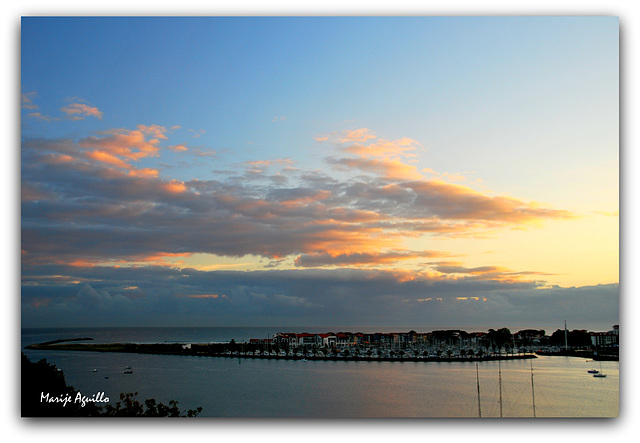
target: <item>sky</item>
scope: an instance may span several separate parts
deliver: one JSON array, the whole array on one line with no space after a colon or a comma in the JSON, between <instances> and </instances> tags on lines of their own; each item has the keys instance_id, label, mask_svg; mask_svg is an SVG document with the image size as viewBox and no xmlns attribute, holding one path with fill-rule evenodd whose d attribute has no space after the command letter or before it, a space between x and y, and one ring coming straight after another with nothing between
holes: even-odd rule
<instances>
[{"instance_id":1,"label":"sky","mask_svg":"<svg viewBox=\"0 0 640 443\"><path fill-rule=\"evenodd\" d=\"M619 29L617 17L529 17L118 17L23 17L21 25L21 168L21 327L80 326L339 326L488 329L501 327L559 329L566 319L569 328L606 331L619 322Z\"/></svg>"}]
</instances>

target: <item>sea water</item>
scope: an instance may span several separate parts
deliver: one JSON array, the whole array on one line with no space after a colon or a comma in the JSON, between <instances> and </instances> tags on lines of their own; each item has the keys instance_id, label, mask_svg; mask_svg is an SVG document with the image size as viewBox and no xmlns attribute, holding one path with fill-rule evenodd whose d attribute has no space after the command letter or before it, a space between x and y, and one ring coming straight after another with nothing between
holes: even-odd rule
<instances>
[{"instance_id":1,"label":"sea water","mask_svg":"<svg viewBox=\"0 0 640 443\"><path fill-rule=\"evenodd\" d=\"M502 417L534 417L561 417L616 417L619 412L619 362L589 362L582 358L541 356L537 359L482 362L444 362L313 361L253 359L113 353L25 350L28 344L63 338L92 337L95 342L126 342L147 343L180 342L186 343L242 341L270 336L279 330L266 328L103 328L93 329L22 330L22 350L33 361L45 358L64 371L67 383L87 396L103 391L114 405L121 392L138 392L138 399L154 398L160 402L178 401L181 410L203 407L200 417L290 417L294 418L387 417L498 417L502 408ZM293 331L326 332L327 328L286 328ZM607 378L596 378L586 372L591 369L601 369ZM125 367L132 367L132 373L125 373Z\"/></svg>"}]
</instances>

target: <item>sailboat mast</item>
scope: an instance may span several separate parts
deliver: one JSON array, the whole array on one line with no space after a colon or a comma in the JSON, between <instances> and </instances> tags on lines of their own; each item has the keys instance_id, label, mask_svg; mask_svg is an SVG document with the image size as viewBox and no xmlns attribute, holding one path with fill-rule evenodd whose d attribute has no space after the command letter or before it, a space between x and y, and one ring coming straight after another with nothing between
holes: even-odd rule
<instances>
[{"instance_id":1,"label":"sailboat mast","mask_svg":"<svg viewBox=\"0 0 640 443\"><path fill-rule=\"evenodd\" d=\"M532 361L530 361L531 367L531 379L532 397L533 415L534 419L536 417L535 402L534 383L533 370L532 365Z\"/></svg>"},{"instance_id":2,"label":"sailboat mast","mask_svg":"<svg viewBox=\"0 0 640 443\"><path fill-rule=\"evenodd\" d=\"M565 350L568 350L567 330L566 321L565 319L564 323L564 327L565 343Z\"/></svg>"},{"instance_id":3,"label":"sailboat mast","mask_svg":"<svg viewBox=\"0 0 640 443\"><path fill-rule=\"evenodd\" d=\"M478 413L480 418L482 417L481 413L481 409L480 390L479 380L478 367L478 363L476 360L476 373L477 383L478 403Z\"/></svg>"},{"instance_id":4,"label":"sailboat mast","mask_svg":"<svg viewBox=\"0 0 640 443\"><path fill-rule=\"evenodd\" d=\"M499 400L500 416L502 419L503 415L503 411L502 392L502 388L501 369L501 360L497 360L499 361Z\"/></svg>"}]
</instances>

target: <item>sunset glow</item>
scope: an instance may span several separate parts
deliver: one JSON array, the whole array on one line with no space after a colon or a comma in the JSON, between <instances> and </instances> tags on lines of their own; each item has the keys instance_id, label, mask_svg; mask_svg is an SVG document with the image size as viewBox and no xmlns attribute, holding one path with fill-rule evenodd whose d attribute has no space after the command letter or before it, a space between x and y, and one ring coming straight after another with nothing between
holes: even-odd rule
<instances>
[{"instance_id":1,"label":"sunset glow","mask_svg":"<svg viewBox=\"0 0 640 443\"><path fill-rule=\"evenodd\" d=\"M139 309L146 324L154 324L154 315L173 318L174 324L296 324L301 317L318 324L447 324L452 326L511 322L525 328L558 323L567 317L586 327L617 322L619 270L618 107L618 21L614 18L503 17L499 18L398 17L270 18L28 18L22 19L22 145L21 150L23 325L52 326L75 318L118 326ZM132 31L116 45L109 40L125 27ZM51 61L52 47L58 51L58 62ZM216 300L203 309L201 300Z\"/></svg>"}]
</instances>

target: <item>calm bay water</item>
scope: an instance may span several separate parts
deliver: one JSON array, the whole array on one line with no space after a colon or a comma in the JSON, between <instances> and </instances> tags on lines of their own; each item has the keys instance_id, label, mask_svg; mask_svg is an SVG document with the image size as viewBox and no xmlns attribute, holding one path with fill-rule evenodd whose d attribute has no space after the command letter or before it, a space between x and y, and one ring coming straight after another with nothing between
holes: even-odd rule
<instances>
[{"instance_id":1,"label":"calm bay water","mask_svg":"<svg viewBox=\"0 0 640 443\"><path fill-rule=\"evenodd\" d=\"M115 404L120 392L138 392L141 400L152 397L159 401L178 400L181 410L203 406L201 417L291 417L312 418L357 417L478 417L478 400L475 362L369 362L264 360L109 353L22 350L34 361L44 358L64 370L67 382L87 396L102 390ZM503 417L533 417L533 403L531 374L533 366L536 417L616 417L619 412L619 362L601 362L606 378L593 378L586 370L600 368L600 363L566 357L540 357L531 361L480 362L478 366L482 417L499 417L499 364L502 377ZM95 329L22 330L22 346L59 338L92 337L98 342L220 342L265 337L279 330L270 328L103 328ZM304 328L310 332L326 332L328 328ZM133 367L133 374L124 374L125 365Z\"/></svg>"}]
</instances>

